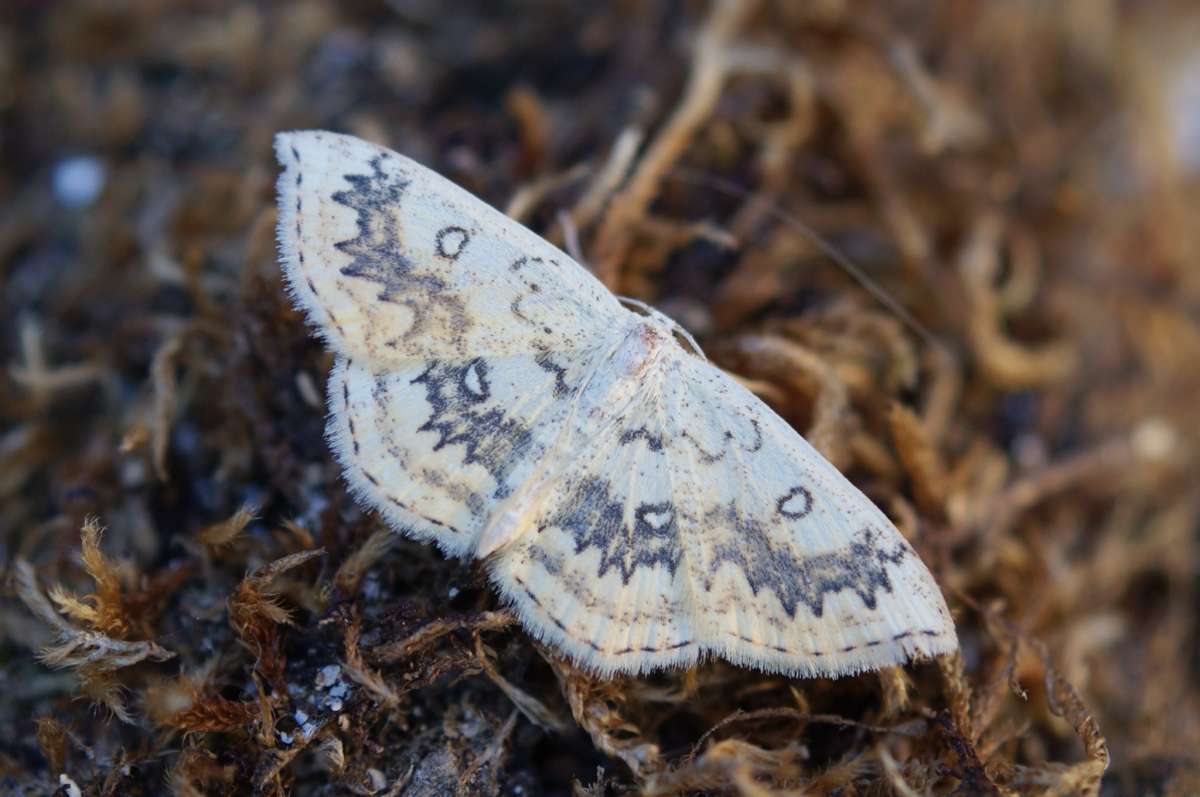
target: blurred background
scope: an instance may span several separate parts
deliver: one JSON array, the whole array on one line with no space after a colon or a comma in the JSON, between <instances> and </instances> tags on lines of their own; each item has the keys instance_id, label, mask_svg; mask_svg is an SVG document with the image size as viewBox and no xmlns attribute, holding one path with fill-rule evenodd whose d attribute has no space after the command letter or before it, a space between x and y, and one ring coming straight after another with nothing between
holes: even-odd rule
<instances>
[{"instance_id":1,"label":"blurred background","mask_svg":"<svg viewBox=\"0 0 1200 797\"><path fill-rule=\"evenodd\" d=\"M1200 9L1190 2L1093 0L952 2L780 1L214 2L194 0L6 0L0 15L0 727L0 790L28 794L770 794L1200 794L1200 654L1197 643L1200 387L1200 47ZM392 535L348 496L322 438L327 355L283 296L274 248L273 133L299 127L352 132L420 160L577 255L615 291L653 303L691 329L716 363L741 377L888 512L937 575L959 626L961 657L832 682L765 676L717 663L648 678L598 681L558 660L514 626L479 570ZM876 286L869 291L815 242L816 232Z\"/></svg>"}]
</instances>

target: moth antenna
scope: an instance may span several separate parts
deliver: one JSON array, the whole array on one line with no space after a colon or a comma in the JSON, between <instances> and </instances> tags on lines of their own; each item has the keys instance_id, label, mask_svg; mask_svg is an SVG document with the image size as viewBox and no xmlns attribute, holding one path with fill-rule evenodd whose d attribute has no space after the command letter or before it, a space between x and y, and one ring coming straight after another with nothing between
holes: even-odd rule
<instances>
[{"instance_id":1,"label":"moth antenna","mask_svg":"<svg viewBox=\"0 0 1200 797\"><path fill-rule=\"evenodd\" d=\"M904 306L835 246L810 226L772 200L767 200L764 207L770 216L804 237L842 269L876 300L895 315L928 345L953 357L951 348L936 336L910 313ZM731 196L747 199L753 197L753 192L728 179L690 169L676 168L669 171L668 176L686 182L711 188Z\"/></svg>"}]
</instances>

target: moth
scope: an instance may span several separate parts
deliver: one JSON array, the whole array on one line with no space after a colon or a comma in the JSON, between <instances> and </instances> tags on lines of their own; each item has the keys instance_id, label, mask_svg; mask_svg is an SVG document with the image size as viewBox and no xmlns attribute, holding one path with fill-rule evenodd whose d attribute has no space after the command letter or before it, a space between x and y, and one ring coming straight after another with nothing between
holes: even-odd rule
<instances>
[{"instance_id":1,"label":"moth","mask_svg":"<svg viewBox=\"0 0 1200 797\"><path fill-rule=\"evenodd\" d=\"M958 646L953 622L932 575L888 518L777 414L706 358L688 334L667 316L639 303L623 303L565 253L434 172L392 151L346 135L307 130L277 135L279 253L290 296L337 357L328 381L328 440L354 494L404 536L435 543L448 555L483 560L491 581L530 634L594 673L609 675L684 666L715 655L737 664L796 676L841 676L950 652Z\"/></svg>"}]
</instances>

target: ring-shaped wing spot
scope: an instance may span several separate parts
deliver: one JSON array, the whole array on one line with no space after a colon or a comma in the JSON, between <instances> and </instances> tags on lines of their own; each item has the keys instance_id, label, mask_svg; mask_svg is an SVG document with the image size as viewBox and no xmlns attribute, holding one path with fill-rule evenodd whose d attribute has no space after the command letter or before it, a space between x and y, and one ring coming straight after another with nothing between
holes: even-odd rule
<instances>
[{"instance_id":1,"label":"ring-shaped wing spot","mask_svg":"<svg viewBox=\"0 0 1200 797\"><path fill-rule=\"evenodd\" d=\"M279 212L277 236L289 292L335 351L379 370L406 366L409 361L526 355L541 351L569 352L588 348L627 314L595 278L563 252L436 173L399 154L352 137L324 132L279 133L274 146L283 170L278 180Z\"/></svg>"},{"instance_id":2,"label":"ring-shaped wing spot","mask_svg":"<svg viewBox=\"0 0 1200 797\"><path fill-rule=\"evenodd\" d=\"M837 676L951 651L957 640L941 594L909 545L881 512L813 451L797 433L725 375L693 358L686 366L668 360L641 378L642 393L624 404L596 400L591 412L593 433L580 450L588 453L563 465L532 532L501 553L491 565L492 577L536 636L552 641L578 662L599 672L637 672L693 662L711 653L749 666L807 676ZM746 424L751 417L763 431L761 444L752 451L733 445L728 457L714 462L680 440L682 430ZM598 373L597 382L620 382Z\"/></svg>"}]
</instances>

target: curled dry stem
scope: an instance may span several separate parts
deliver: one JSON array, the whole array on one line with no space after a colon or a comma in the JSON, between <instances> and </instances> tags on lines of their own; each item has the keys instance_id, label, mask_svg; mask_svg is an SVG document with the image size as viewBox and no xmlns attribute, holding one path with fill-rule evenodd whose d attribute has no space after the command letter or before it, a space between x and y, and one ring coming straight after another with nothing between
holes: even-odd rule
<instances>
[{"instance_id":1,"label":"curled dry stem","mask_svg":"<svg viewBox=\"0 0 1200 797\"><path fill-rule=\"evenodd\" d=\"M390 663L407 659L416 653L427 648L442 637L459 630L470 630L476 632L500 630L513 624L517 620L509 611L490 611L476 615L434 620L407 637L380 645L371 650L371 658L378 663Z\"/></svg>"},{"instance_id":2,"label":"curled dry stem","mask_svg":"<svg viewBox=\"0 0 1200 797\"><path fill-rule=\"evenodd\" d=\"M672 165L678 160L705 120L711 116L730 68L724 49L758 4L749 0L717 0L698 38L687 85L682 98L672 114L642 157L626 185L613 199L597 233L595 267L597 277L611 288L616 287L620 269L632 245L635 222L644 216Z\"/></svg>"}]
</instances>

